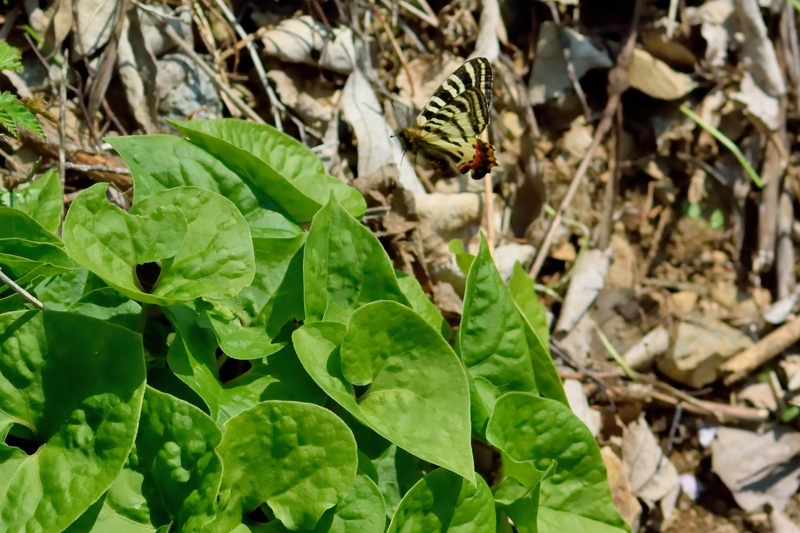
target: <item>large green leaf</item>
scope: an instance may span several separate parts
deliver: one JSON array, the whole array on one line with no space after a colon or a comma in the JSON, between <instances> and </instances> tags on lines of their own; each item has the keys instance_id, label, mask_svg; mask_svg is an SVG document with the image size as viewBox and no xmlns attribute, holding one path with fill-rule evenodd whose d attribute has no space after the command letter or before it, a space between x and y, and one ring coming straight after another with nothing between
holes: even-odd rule
<instances>
[{"instance_id":1,"label":"large green leaf","mask_svg":"<svg viewBox=\"0 0 800 533\"><path fill-rule=\"evenodd\" d=\"M194 530L214 517L214 503L222 476L222 464L214 449L221 441L221 431L211 419L197 408L170 395L147 388L136 444L136 462L129 467L144 476L143 496L148 497L147 506L152 509L160 507L163 514L180 529ZM113 485L108 497L116 496ZM155 525L165 525L166 521Z\"/></svg>"},{"instance_id":2,"label":"large green leaf","mask_svg":"<svg viewBox=\"0 0 800 533\"><path fill-rule=\"evenodd\" d=\"M368 477L362 474L357 474L351 490L345 498L333 508L325 512L312 531L316 533L384 533L386 521L383 498L375 483ZM281 522L271 521L263 527L253 528L257 533L287 533L292 530L287 529Z\"/></svg>"},{"instance_id":3,"label":"large green leaf","mask_svg":"<svg viewBox=\"0 0 800 533\"><path fill-rule=\"evenodd\" d=\"M393 300L408 305L408 301L399 286L389 259L376 237L347 213L334 198L330 200L315 216L306 241L303 271L304 276L305 306L306 321L331 320L346 322L352 312L364 304L379 300Z\"/></svg>"},{"instance_id":4,"label":"large green leaf","mask_svg":"<svg viewBox=\"0 0 800 533\"><path fill-rule=\"evenodd\" d=\"M566 406L569 406L561 381L552 359L549 348L549 330L544 306L539 301L535 293L533 280L517 261L508 283L509 291L521 314L525 321L525 331L538 390L543 396L559 401Z\"/></svg>"},{"instance_id":5,"label":"large green leaf","mask_svg":"<svg viewBox=\"0 0 800 533\"><path fill-rule=\"evenodd\" d=\"M43 227L52 233L56 232L60 224L64 201L62 189L55 169L51 169L35 179L28 187L10 192L0 193L0 204L18 209L25 213L38 222Z\"/></svg>"},{"instance_id":6,"label":"large green leaf","mask_svg":"<svg viewBox=\"0 0 800 533\"><path fill-rule=\"evenodd\" d=\"M233 296L252 281L254 273L254 256L249 229L241 214L230 201L212 192L192 187L175 188L153 193L135 205L127 213L111 205L105 198L106 184L96 184L83 192L73 203L64 224L64 239L68 252L80 264L88 268L120 292L139 301L164 305L201 297L219 299ZM157 262L162 270L150 293L143 290L137 277L136 266Z\"/></svg>"},{"instance_id":7,"label":"large green leaf","mask_svg":"<svg viewBox=\"0 0 800 533\"><path fill-rule=\"evenodd\" d=\"M450 327L448 323L436 306L428 297L423 290L418 280L414 277L398 271L396 272L398 283L403 293L410 303L411 308L418 313L435 329L440 331L445 340L449 340L451 335Z\"/></svg>"},{"instance_id":8,"label":"large green leaf","mask_svg":"<svg viewBox=\"0 0 800 533\"><path fill-rule=\"evenodd\" d=\"M304 370L292 347L288 346L276 353L270 355L260 362L255 362L248 371L225 384L220 399L220 410L216 419L220 423L264 400L287 400L324 405L326 398L324 392L320 389Z\"/></svg>"},{"instance_id":9,"label":"large green leaf","mask_svg":"<svg viewBox=\"0 0 800 533\"><path fill-rule=\"evenodd\" d=\"M205 402L213 419L220 424L237 414L265 400L288 400L323 403L324 394L304 370L291 346L287 346L274 353L269 353L264 346L263 361L252 361L252 368L223 385L218 373L216 355L217 343L213 330L199 326L197 314L187 306L173 306L168 309L168 315L179 331L169 349L168 360L170 369Z\"/></svg>"},{"instance_id":10,"label":"large green leaf","mask_svg":"<svg viewBox=\"0 0 800 533\"><path fill-rule=\"evenodd\" d=\"M333 193L353 216L362 216L366 207L365 201L359 192L331 176L326 175L320 159L300 142L268 125L225 119L214 120L173 122L175 126L194 143L213 155L280 205L297 222L308 222Z\"/></svg>"},{"instance_id":11,"label":"large green leaf","mask_svg":"<svg viewBox=\"0 0 800 533\"><path fill-rule=\"evenodd\" d=\"M221 431L211 419L195 407L169 395L148 387L145 393L136 443L125 467L109 489L102 501L102 509L90 509L73 526L73 531L108 531L112 527L125 529L124 523L135 525L136 530L153 530L157 527L171 524L179 531L195 531L214 518L216 497L222 477L222 464L215 450L221 440Z\"/></svg>"},{"instance_id":12,"label":"large green leaf","mask_svg":"<svg viewBox=\"0 0 800 533\"><path fill-rule=\"evenodd\" d=\"M597 443L585 424L576 417L569 408L559 402L527 393L509 393L498 400L486 431L489 442L501 450L512 460L503 470L529 486L539 478L533 464L544 466L555 464L554 473L542 482L538 515L539 531L610 531L629 530L613 503L605 466Z\"/></svg>"},{"instance_id":13,"label":"large green leaf","mask_svg":"<svg viewBox=\"0 0 800 533\"><path fill-rule=\"evenodd\" d=\"M223 428L223 440L218 449L224 465L222 489L240 500L244 511L251 511L265 502L288 529L312 529L326 510L343 501L353 485L357 466L356 442L344 422L327 409L311 404L281 401L267 401L241 412L226 422Z\"/></svg>"},{"instance_id":14,"label":"large green leaf","mask_svg":"<svg viewBox=\"0 0 800 533\"><path fill-rule=\"evenodd\" d=\"M150 135L108 138L108 140L123 157L131 169L134 181L135 203L149 195L162 190L186 186L196 186L219 194L229 199L244 216L250 228L255 254L256 273L252 283L225 304L242 321L241 326L246 328L261 315L259 323L267 325L267 334L273 338L284 324L293 318L302 319L302 257L301 248L305 238L305 232L279 212L281 207L250 181L239 176L213 155L187 140L168 135Z\"/></svg>"},{"instance_id":15,"label":"large green leaf","mask_svg":"<svg viewBox=\"0 0 800 533\"><path fill-rule=\"evenodd\" d=\"M157 191L186 186L196 186L219 194L230 200L244 216L254 215L263 207L268 209L278 207L258 189L251 186L221 161L195 144L174 135L136 135L138 136L110 137L105 139L123 158L130 169L134 183L134 203Z\"/></svg>"},{"instance_id":16,"label":"large green leaf","mask_svg":"<svg viewBox=\"0 0 800 533\"><path fill-rule=\"evenodd\" d=\"M477 485L472 485L466 480L444 469L436 469L418 482L404 497L397 509L388 529L388 533L435 533L439 532L460 533L495 533L495 509L491 491L481 476L476 477Z\"/></svg>"},{"instance_id":17,"label":"large green leaf","mask_svg":"<svg viewBox=\"0 0 800 533\"><path fill-rule=\"evenodd\" d=\"M359 467L360 471L366 472L378 487L384 499L388 518L393 515L403 496L416 483L421 479L430 468L431 464L412 455L396 445L383 439L388 444L383 448L375 451L362 449L361 442L358 435L356 436L359 447L360 456Z\"/></svg>"},{"instance_id":18,"label":"large green leaf","mask_svg":"<svg viewBox=\"0 0 800 533\"><path fill-rule=\"evenodd\" d=\"M207 328L202 328L198 323L198 316L194 310L184 305L177 305L166 308L165 313L173 324L177 331L168 351L167 360L170 369L178 379L184 383L200 397L206 405L212 418L216 420L219 410L220 396L223 390L223 386L218 374L216 351L218 346L213 331Z\"/></svg>"},{"instance_id":19,"label":"large green leaf","mask_svg":"<svg viewBox=\"0 0 800 533\"><path fill-rule=\"evenodd\" d=\"M72 271L48 278L34 288L34 292L46 309L56 311L68 311L108 321L125 327L134 331L139 331L140 327L139 323L141 308L140 304L122 295L110 287L98 277L89 272L87 268L79 268Z\"/></svg>"},{"instance_id":20,"label":"large green leaf","mask_svg":"<svg viewBox=\"0 0 800 533\"><path fill-rule=\"evenodd\" d=\"M35 454L27 455L21 450L6 444L0 445L0 521L6 530L60 531L69 525L106 491L120 472L134 443L145 387L145 369L141 338L127 329L78 315L45 311L0 315L0 428L13 423L25 428L39 447Z\"/></svg>"},{"instance_id":21,"label":"large green leaf","mask_svg":"<svg viewBox=\"0 0 800 533\"><path fill-rule=\"evenodd\" d=\"M525 323L507 289L492 259L485 239L481 236L479 251L470 267L467 280L462 317L458 335L459 353L471 378L473 387L472 412L474 430L481 435L496 400L505 393L512 391L537 392L525 331Z\"/></svg>"},{"instance_id":22,"label":"large green leaf","mask_svg":"<svg viewBox=\"0 0 800 533\"><path fill-rule=\"evenodd\" d=\"M62 241L28 215L17 209L0 206L0 268L18 284L24 288L31 288L48 277L73 271L78 267L65 251ZM11 290L4 286L0 290L0 294Z\"/></svg>"},{"instance_id":23,"label":"large green leaf","mask_svg":"<svg viewBox=\"0 0 800 533\"><path fill-rule=\"evenodd\" d=\"M467 380L460 361L442 336L412 310L396 302L383 301L365 305L354 312L347 327L337 322L322 322L306 324L294 333L293 338L297 353L305 369L323 390L357 419L382 436L418 457L442 466L472 481L474 477L469 419L469 397ZM353 385L369 385L368 389L356 397Z\"/></svg>"},{"instance_id":24,"label":"large green leaf","mask_svg":"<svg viewBox=\"0 0 800 533\"><path fill-rule=\"evenodd\" d=\"M264 325L269 336L274 338L286 323L294 319L299 320L304 319L303 296L304 281L302 276L305 233L300 232L291 237L253 237L256 261L256 275L252 284L241 292L230 307L235 310L239 310L253 322Z\"/></svg>"}]
</instances>

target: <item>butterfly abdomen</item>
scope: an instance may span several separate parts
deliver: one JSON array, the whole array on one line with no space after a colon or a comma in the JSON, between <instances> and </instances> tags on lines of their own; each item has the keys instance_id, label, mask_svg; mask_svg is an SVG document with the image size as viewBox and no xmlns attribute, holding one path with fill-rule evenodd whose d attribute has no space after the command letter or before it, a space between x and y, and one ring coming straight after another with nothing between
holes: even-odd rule
<instances>
[{"instance_id":1,"label":"butterfly abdomen","mask_svg":"<svg viewBox=\"0 0 800 533\"><path fill-rule=\"evenodd\" d=\"M472 160L468 163L461 166L458 170L461 173L466 173L468 170L472 170L472 178L477 180L486 176L497 163L494 153L493 147L488 143L480 139L471 140L475 150L475 154Z\"/></svg>"}]
</instances>

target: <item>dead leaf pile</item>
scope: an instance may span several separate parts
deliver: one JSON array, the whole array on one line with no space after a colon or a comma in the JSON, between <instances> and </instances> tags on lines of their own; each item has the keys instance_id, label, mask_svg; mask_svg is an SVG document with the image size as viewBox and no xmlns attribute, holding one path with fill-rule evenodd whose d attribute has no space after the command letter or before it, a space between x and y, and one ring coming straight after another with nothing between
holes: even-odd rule
<instances>
[{"instance_id":1,"label":"dead leaf pile","mask_svg":"<svg viewBox=\"0 0 800 533\"><path fill-rule=\"evenodd\" d=\"M102 140L106 136L173 131L168 120L233 116L270 124L300 139L319 155L328 173L357 188L369 202L364 224L380 237L397 269L415 277L450 322L457 325L466 281L453 253L475 253L482 233L505 280L519 262L536 281L539 294L553 314L552 350L565 378L571 405L601 441L619 508L630 523L647 531L683 531L695 521L716 530L780 526L799 518L800 319L797 258L800 227L793 214L798 206L797 117L800 110L800 50L795 3L736 0L649 3L639 0L622 2L532 1L228 2L224 0L156 3L133 0L49 0L11 4L0 17L0 37L22 50L24 72L0 72L1 89L36 99L47 137L2 138L3 190L18 187L32 170L53 167L63 155L67 202L94 181L111 182L121 206L131 201L131 179L120 158ZM493 64L494 93L487 139L496 147L498 165L484 181L439 177L403 150L395 133L410 123L442 81L468 58L484 56Z\"/></svg>"}]
</instances>

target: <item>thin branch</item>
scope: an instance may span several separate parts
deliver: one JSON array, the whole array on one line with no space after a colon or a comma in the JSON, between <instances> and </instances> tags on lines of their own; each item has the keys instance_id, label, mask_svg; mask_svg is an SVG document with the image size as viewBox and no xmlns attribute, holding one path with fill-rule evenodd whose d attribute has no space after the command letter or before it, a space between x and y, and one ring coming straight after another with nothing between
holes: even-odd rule
<instances>
[{"instance_id":1,"label":"thin branch","mask_svg":"<svg viewBox=\"0 0 800 533\"><path fill-rule=\"evenodd\" d=\"M8 285L12 290L20 295L24 299L40 310L44 310L44 305L36 298L23 288L16 283L3 272L0 267L0 281Z\"/></svg>"},{"instance_id":2,"label":"thin branch","mask_svg":"<svg viewBox=\"0 0 800 533\"><path fill-rule=\"evenodd\" d=\"M62 191L64 190L66 177L66 152L65 148L66 134L66 112L67 78L67 68L69 61L69 50L64 48L60 73L59 100L59 113L60 111L58 133L59 137L58 158L58 172L59 180Z\"/></svg>"},{"instance_id":3,"label":"thin branch","mask_svg":"<svg viewBox=\"0 0 800 533\"><path fill-rule=\"evenodd\" d=\"M486 235L487 245L492 256L494 256L495 240L494 216L493 203L493 186L491 173L488 173L484 178L484 208L486 231Z\"/></svg>"},{"instance_id":4,"label":"thin branch","mask_svg":"<svg viewBox=\"0 0 800 533\"><path fill-rule=\"evenodd\" d=\"M282 123L279 111L285 111L285 106L280 102L268 81L265 69L258 53L252 41L248 41L245 45L250 56L259 79L270 101L275 127L281 131L283 131ZM230 9L223 0L215 0L216 5L228 22L233 27L240 39L245 39L248 34L239 23Z\"/></svg>"},{"instance_id":5,"label":"thin branch","mask_svg":"<svg viewBox=\"0 0 800 533\"><path fill-rule=\"evenodd\" d=\"M565 63L566 69L566 73L579 100L583 108L587 121L592 120L590 108L587 101L586 96L578 79L572 59L572 53L568 37L565 36L565 31L562 25L557 6L551 1L547 3L556 26L556 30L558 37L559 44Z\"/></svg>"},{"instance_id":6,"label":"thin branch","mask_svg":"<svg viewBox=\"0 0 800 533\"><path fill-rule=\"evenodd\" d=\"M402 51L390 28L386 22L378 7L374 3L370 3L370 8L378 21L386 33L395 52L408 79L411 99L414 97L414 87L412 74L404 53Z\"/></svg>"},{"instance_id":7,"label":"thin branch","mask_svg":"<svg viewBox=\"0 0 800 533\"><path fill-rule=\"evenodd\" d=\"M547 256L554 239L564 212L571 201L587 172L595 153L611 126L623 93L628 87L627 74L638 29L642 0L636 0L630 28L626 41L617 59L616 65L609 71L608 89L609 98L589 147L566 193L553 218L529 274L534 280L540 271Z\"/></svg>"},{"instance_id":8,"label":"thin branch","mask_svg":"<svg viewBox=\"0 0 800 533\"><path fill-rule=\"evenodd\" d=\"M84 172L97 171L113 173L123 175L131 175L131 171L127 168L121 167L111 167L107 165L99 164L91 165L93 164L81 164L69 162L65 162L64 165L66 169L79 171L80 172Z\"/></svg>"}]
</instances>

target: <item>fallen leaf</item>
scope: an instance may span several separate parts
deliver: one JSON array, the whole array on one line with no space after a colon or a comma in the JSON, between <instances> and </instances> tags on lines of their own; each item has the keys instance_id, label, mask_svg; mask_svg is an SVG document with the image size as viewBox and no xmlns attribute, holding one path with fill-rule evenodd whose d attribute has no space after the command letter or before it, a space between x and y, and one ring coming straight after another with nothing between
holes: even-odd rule
<instances>
[{"instance_id":1,"label":"fallen leaf","mask_svg":"<svg viewBox=\"0 0 800 533\"><path fill-rule=\"evenodd\" d=\"M597 297L599 291L603 289L606 276L610 262L611 250L586 249L580 253L573 268L573 276L566 294L555 330L557 332L563 332L570 331L585 313Z\"/></svg>"},{"instance_id":2,"label":"fallen leaf","mask_svg":"<svg viewBox=\"0 0 800 533\"><path fill-rule=\"evenodd\" d=\"M674 510L680 490L679 476L676 468L662 450L643 415L637 420L628 425L623 433L622 442L622 461L629 478L633 494L651 504L658 504L662 511L662 515L667 521Z\"/></svg>"},{"instance_id":3,"label":"fallen leaf","mask_svg":"<svg viewBox=\"0 0 800 533\"><path fill-rule=\"evenodd\" d=\"M657 358L668 351L670 339L668 331L662 326L658 326L652 330L643 337L635 344L628 349L623 356L623 360L632 368L638 370L645 369L652 365Z\"/></svg>"},{"instance_id":4,"label":"fallen leaf","mask_svg":"<svg viewBox=\"0 0 800 533\"><path fill-rule=\"evenodd\" d=\"M658 368L670 378L694 388L700 388L716 380L719 376L721 365L729 358L753 344L750 338L738 330L720 321L706 318L681 321L676 328L672 348L666 355L658 360Z\"/></svg>"},{"instance_id":5,"label":"fallen leaf","mask_svg":"<svg viewBox=\"0 0 800 533\"><path fill-rule=\"evenodd\" d=\"M689 75L675 71L667 64L641 49L634 49L628 71L628 81L631 87L637 89L654 98L665 100L675 100L685 96L698 86Z\"/></svg>"},{"instance_id":6,"label":"fallen leaf","mask_svg":"<svg viewBox=\"0 0 800 533\"><path fill-rule=\"evenodd\" d=\"M579 380L571 379L566 379L563 384L565 394L569 403L570 408L573 412L587 427L593 436L597 436L601 426L601 413L590 408L587 397Z\"/></svg>"},{"instance_id":7,"label":"fallen leaf","mask_svg":"<svg viewBox=\"0 0 800 533\"><path fill-rule=\"evenodd\" d=\"M605 464L608 476L608 480L611 490L614 503L621 515L624 521L631 527L632 531L638 531L642 513L642 507L637 498L633 495L628 477L625 474L621 460L608 445L601 448L601 456Z\"/></svg>"},{"instance_id":8,"label":"fallen leaf","mask_svg":"<svg viewBox=\"0 0 800 533\"><path fill-rule=\"evenodd\" d=\"M352 29L345 27L329 29L323 24L315 20L310 16L304 15L299 17L283 20L276 28L266 31L261 39L266 54L288 62L304 63L339 72L346 73L353 72L356 54Z\"/></svg>"},{"instance_id":9,"label":"fallen leaf","mask_svg":"<svg viewBox=\"0 0 800 533\"><path fill-rule=\"evenodd\" d=\"M800 433L786 427L776 427L762 433L722 426L718 429L717 438L711 446L712 458L712 469L730 490L738 505L746 511L754 511L769 503L774 509L783 510L790 497L797 492L800 482Z\"/></svg>"},{"instance_id":10,"label":"fallen leaf","mask_svg":"<svg viewBox=\"0 0 800 533\"><path fill-rule=\"evenodd\" d=\"M568 45L570 58L574 68L576 77L579 79L590 70L598 68L609 68L614 64L605 50L594 45L583 35L569 28L560 29L556 24L550 21L545 21L541 26L537 43L533 69L528 88L528 94L531 105L538 105L558 97L572 90L572 82L567 74L567 67L559 34L561 30Z\"/></svg>"},{"instance_id":11,"label":"fallen leaf","mask_svg":"<svg viewBox=\"0 0 800 533\"><path fill-rule=\"evenodd\" d=\"M117 14L121 6L121 0L74 0L75 31L72 35L71 59L75 60L93 56L108 42L112 35Z\"/></svg>"},{"instance_id":12,"label":"fallen leaf","mask_svg":"<svg viewBox=\"0 0 800 533\"><path fill-rule=\"evenodd\" d=\"M404 156L401 146L385 119L377 98L370 84L357 68L348 78L343 89L341 106L345 120L351 125L358 141L358 175L371 174L383 166L393 164L398 166L400 171L399 180L402 186L413 193L422 195L426 193L412 166L410 158Z\"/></svg>"}]
</instances>

